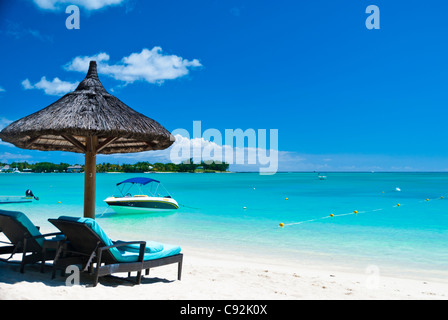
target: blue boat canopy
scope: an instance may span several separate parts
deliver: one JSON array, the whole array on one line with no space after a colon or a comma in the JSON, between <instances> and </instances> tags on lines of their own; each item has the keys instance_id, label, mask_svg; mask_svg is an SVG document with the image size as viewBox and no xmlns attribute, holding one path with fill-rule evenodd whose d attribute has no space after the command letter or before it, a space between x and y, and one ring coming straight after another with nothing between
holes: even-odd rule
<instances>
[{"instance_id":1,"label":"blue boat canopy","mask_svg":"<svg viewBox=\"0 0 448 320\"><path fill-rule=\"evenodd\" d=\"M117 186L124 183L140 184L145 185L151 182L154 182L159 183L161 182L154 179L141 177L137 177L135 178L131 178L126 180L119 183L117 183Z\"/></svg>"}]
</instances>

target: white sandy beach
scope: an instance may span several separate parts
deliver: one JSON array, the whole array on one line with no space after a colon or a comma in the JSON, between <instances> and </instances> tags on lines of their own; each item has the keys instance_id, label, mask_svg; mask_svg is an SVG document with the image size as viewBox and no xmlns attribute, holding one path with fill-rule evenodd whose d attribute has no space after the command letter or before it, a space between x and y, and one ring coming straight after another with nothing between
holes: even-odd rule
<instances>
[{"instance_id":1,"label":"white sandy beach","mask_svg":"<svg viewBox=\"0 0 448 320\"><path fill-rule=\"evenodd\" d=\"M309 299L448 299L448 281L421 280L380 276L372 279L363 269L357 272L342 270L330 267L297 266L288 261L268 260L261 258L238 257L234 255L218 254L192 248L185 248L182 281L176 281L177 265L173 265L152 269L150 276L144 277L141 285L115 278L101 278L97 287L90 287L91 279L89 275L81 275L80 285L68 287L65 283L66 278L59 275L52 281L50 269L40 274L38 266L29 266L24 274L18 273L18 266L0 262L0 299L26 300L31 299L131 299L166 300L213 300L217 299L232 300L261 300L270 299L274 300ZM117 274L124 277L128 274Z\"/></svg>"}]
</instances>

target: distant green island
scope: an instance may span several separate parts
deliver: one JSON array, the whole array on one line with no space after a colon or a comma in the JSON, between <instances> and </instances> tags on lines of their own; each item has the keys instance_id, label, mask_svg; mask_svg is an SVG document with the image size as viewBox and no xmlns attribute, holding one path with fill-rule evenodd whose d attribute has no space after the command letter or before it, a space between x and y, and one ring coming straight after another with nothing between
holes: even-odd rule
<instances>
[{"instance_id":1,"label":"distant green island","mask_svg":"<svg viewBox=\"0 0 448 320\"><path fill-rule=\"evenodd\" d=\"M214 163L202 162L199 164L194 164L191 158L190 160L179 164L169 163L160 163L138 162L134 164L116 164L106 163L96 164L97 173L134 173L157 172L179 172L202 173L226 172L229 168L229 164L225 163ZM3 173L10 173L19 172L23 173L27 172L40 173L78 173L84 171L84 165L61 163L57 164L49 162L41 162L33 164L26 162L14 162L10 164L0 163L0 171Z\"/></svg>"}]
</instances>

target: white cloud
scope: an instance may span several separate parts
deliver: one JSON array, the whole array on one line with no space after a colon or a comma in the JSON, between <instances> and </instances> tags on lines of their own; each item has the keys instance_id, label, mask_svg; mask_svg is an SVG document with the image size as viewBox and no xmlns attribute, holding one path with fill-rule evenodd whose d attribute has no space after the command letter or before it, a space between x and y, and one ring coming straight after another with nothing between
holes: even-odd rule
<instances>
[{"instance_id":1,"label":"white cloud","mask_svg":"<svg viewBox=\"0 0 448 320\"><path fill-rule=\"evenodd\" d=\"M26 160L26 159L30 159L33 157L29 155L15 154L14 154L7 152L2 152L4 153L0 153L0 157L1 161L0 162L8 163L8 160L10 160L18 162L22 162Z\"/></svg>"},{"instance_id":2,"label":"white cloud","mask_svg":"<svg viewBox=\"0 0 448 320\"><path fill-rule=\"evenodd\" d=\"M74 83L63 81L58 78L54 78L52 81L48 81L44 75L41 80L34 85L27 79L22 82L22 86L27 90L34 89L39 89L43 90L48 95L62 96L63 95L76 89L79 83L78 81Z\"/></svg>"},{"instance_id":3,"label":"white cloud","mask_svg":"<svg viewBox=\"0 0 448 320\"><path fill-rule=\"evenodd\" d=\"M0 130L1 130L7 126L11 123L14 122L10 120L3 117L0 117Z\"/></svg>"},{"instance_id":4,"label":"white cloud","mask_svg":"<svg viewBox=\"0 0 448 320\"><path fill-rule=\"evenodd\" d=\"M63 67L67 70L72 71L87 72L91 60L97 61L98 67L98 73L107 75L115 79L128 83L132 83L136 81L145 81L151 83L161 84L166 80L170 80L182 77L188 74L191 68L200 67L202 66L198 59L188 60L176 55L170 55L163 53L162 48L156 46L150 50L145 48L139 53L133 53L126 57L122 58L120 62L115 64L109 64L110 56L106 53L100 53L93 56L87 56L77 57Z\"/></svg>"},{"instance_id":5,"label":"white cloud","mask_svg":"<svg viewBox=\"0 0 448 320\"><path fill-rule=\"evenodd\" d=\"M110 6L119 5L125 2L127 0L32 0L38 7L42 9L55 11L65 7L69 5L77 5L82 7L88 10L96 10L104 8Z\"/></svg>"},{"instance_id":6,"label":"white cloud","mask_svg":"<svg viewBox=\"0 0 448 320\"><path fill-rule=\"evenodd\" d=\"M257 171L261 173L273 173L277 171L278 167L278 150L266 150L262 148L244 147L234 147L227 145L220 145L212 141L208 141L202 137L190 139L179 134L175 134L175 143L169 148L165 150L155 151L150 151L132 154L126 154L103 156L99 155L98 161L110 161L111 158L121 161L130 161L134 162L139 161L180 163L191 158L192 158L194 163L207 162L207 161L224 162L228 163L238 171Z\"/></svg>"},{"instance_id":7,"label":"white cloud","mask_svg":"<svg viewBox=\"0 0 448 320\"><path fill-rule=\"evenodd\" d=\"M99 66L98 69L103 66L103 61L109 61L110 57L107 53L99 53L99 54L91 56L76 57L69 63L64 66L64 69L70 71L87 72L89 68L89 65L90 61L96 61Z\"/></svg>"},{"instance_id":8,"label":"white cloud","mask_svg":"<svg viewBox=\"0 0 448 320\"><path fill-rule=\"evenodd\" d=\"M176 140L172 146L165 150L149 151L139 153L125 154L110 155L106 156L98 155L98 157L108 157L103 159L107 161L108 158L112 157L115 159L124 160L141 161L164 162L170 162L181 163L182 161L190 159L191 155L193 155L194 150L199 150L201 153L202 148L206 146L218 146L213 142L207 141L202 138L189 139L180 135L175 135ZM191 150L189 154L182 157L174 157L177 159L172 159L172 148L186 150L186 149Z\"/></svg>"},{"instance_id":9,"label":"white cloud","mask_svg":"<svg viewBox=\"0 0 448 320\"><path fill-rule=\"evenodd\" d=\"M13 144L6 142L4 142L0 140L0 146L10 147L12 147L10 148L15 147Z\"/></svg>"},{"instance_id":10,"label":"white cloud","mask_svg":"<svg viewBox=\"0 0 448 320\"><path fill-rule=\"evenodd\" d=\"M29 79L25 79L27 80L22 81L22 85L24 88L24 89L28 90L30 89L34 89L34 86L30 83Z\"/></svg>"},{"instance_id":11,"label":"white cloud","mask_svg":"<svg viewBox=\"0 0 448 320\"><path fill-rule=\"evenodd\" d=\"M3 33L9 36L19 40L24 38L33 37L41 41L46 42L53 42L53 37L45 34L42 34L39 30L28 28L24 26L19 22L15 22L8 20L5 21L6 26L5 26L4 30L0 31L0 33Z\"/></svg>"},{"instance_id":12,"label":"white cloud","mask_svg":"<svg viewBox=\"0 0 448 320\"><path fill-rule=\"evenodd\" d=\"M4 129L6 127L11 123L14 122L6 118L2 117L0 117L0 131ZM11 144L10 143L4 142L1 139L0 142L0 146L13 147L15 146Z\"/></svg>"},{"instance_id":13,"label":"white cloud","mask_svg":"<svg viewBox=\"0 0 448 320\"><path fill-rule=\"evenodd\" d=\"M107 155L99 155L98 161L110 162L113 160L128 163L134 163L138 161L159 162L166 163L171 162L178 163L191 158L196 162L211 160L227 160L224 155L227 150L233 152L232 161L226 161L230 166L230 171L258 172L262 173L291 171L325 173L329 172L384 171L448 171L445 165L447 161L446 157L435 158L399 156L352 154L302 154L290 151L266 150L262 148L240 147L234 147L227 145L221 145L212 141L205 140L203 137L190 139L179 134L175 134L176 141L171 147L165 150L127 154ZM237 163L237 157L244 159L244 163ZM267 152L266 161L261 161ZM217 151L214 155L210 150ZM197 159L195 155L201 155Z\"/></svg>"}]
</instances>

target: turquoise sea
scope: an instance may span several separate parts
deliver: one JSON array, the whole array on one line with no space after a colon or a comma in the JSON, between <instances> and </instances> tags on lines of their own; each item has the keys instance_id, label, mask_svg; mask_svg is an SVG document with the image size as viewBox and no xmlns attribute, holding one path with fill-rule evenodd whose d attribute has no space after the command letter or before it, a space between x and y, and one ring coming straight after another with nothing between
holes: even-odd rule
<instances>
[{"instance_id":1,"label":"turquoise sea","mask_svg":"<svg viewBox=\"0 0 448 320\"><path fill-rule=\"evenodd\" d=\"M370 265L376 265L385 273L406 274L420 276L425 275L448 280L448 173L326 173L327 180L319 180L316 173L280 173L269 176L251 173L201 174L177 174L97 174L96 196L97 220L111 238L125 240L155 240L168 243L234 253L243 256L260 255L274 259L287 259L305 264L316 263L363 269ZM83 174L0 174L0 195L24 195L26 189L31 189L41 200L28 204L0 204L0 209L21 211L27 214L34 223L41 226L45 231L53 231L53 227L47 220L61 215L82 216L84 179ZM161 181L166 188L181 206L175 213L156 214L114 214L102 200L111 195L117 194L116 183L135 176L151 177ZM285 224L284 228L279 227L280 222Z\"/></svg>"}]
</instances>

